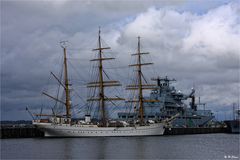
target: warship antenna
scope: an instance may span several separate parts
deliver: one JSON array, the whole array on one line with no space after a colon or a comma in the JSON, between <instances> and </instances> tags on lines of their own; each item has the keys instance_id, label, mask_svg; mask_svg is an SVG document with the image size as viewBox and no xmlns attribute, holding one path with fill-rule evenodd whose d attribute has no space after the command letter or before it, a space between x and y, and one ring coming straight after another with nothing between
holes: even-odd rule
<instances>
[{"instance_id":1,"label":"warship antenna","mask_svg":"<svg viewBox=\"0 0 240 160\"><path fill-rule=\"evenodd\" d=\"M144 123L144 107L143 103L146 102L160 102L157 100L145 100L143 97L143 90L148 89L152 90L157 85L149 84L142 84L143 73L142 72L142 66L147 65L151 65L154 63L142 63L142 55L149 54L147 51L147 53L141 52L140 42L140 38L138 35L137 39L138 37L137 53L131 55L133 56L137 56L137 62L138 63L129 65L131 67L136 67L137 69L137 80L138 84L131 85L127 85L126 89L129 90L138 90L138 98L137 100L135 99L127 101L128 102L138 102L139 104L139 115L140 125L143 125Z\"/></svg>"},{"instance_id":2,"label":"warship antenna","mask_svg":"<svg viewBox=\"0 0 240 160\"><path fill-rule=\"evenodd\" d=\"M120 82L118 81L105 81L103 77L104 72L105 73L103 69L103 61L106 60L111 60L116 58L104 58L103 55L103 50L112 49L109 47L102 47L101 38L101 31L99 26L98 37L98 48L92 50L94 51L98 51L98 57L99 58L90 60L91 61L98 61L98 67L99 77L97 82L92 82L88 83L88 88L94 87L98 87L99 89L99 93L98 97L89 99L86 101L98 101L101 112L101 116L102 126L105 127L107 126L107 118L105 108L105 101L121 100L125 100L122 98L118 98L120 97L114 98L106 97L104 92L104 88L106 87L117 86L121 86Z\"/></svg>"}]
</instances>

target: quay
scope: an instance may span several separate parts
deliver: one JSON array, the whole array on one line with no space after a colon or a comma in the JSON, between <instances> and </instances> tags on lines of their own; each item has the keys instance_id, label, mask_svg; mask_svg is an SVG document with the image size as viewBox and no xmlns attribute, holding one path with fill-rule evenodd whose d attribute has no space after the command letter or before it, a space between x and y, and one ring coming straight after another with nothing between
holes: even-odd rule
<instances>
[{"instance_id":1,"label":"quay","mask_svg":"<svg viewBox=\"0 0 240 160\"><path fill-rule=\"evenodd\" d=\"M37 128L32 125L13 125L7 126L1 125L1 129L0 136L1 139L12 138L31 138L44 137L44 133ZM225 127L215 127L213 128L166 128L164 134L165 135L176 135L195 134L201 134L220 133L231 133L229 129Z\"/></svg>"},{"instance_id":2,"label":"quay","mask_svg":"<svg viewBox=\"0 0 240 160\"><path fill-rule=\"evenodd\" d=\"M44 135L44 133L32 125L12 125L4 126L6 125L1 125L0 131L1 130L0 134L0 138L2 139L9 138L26 138L43 137Z\"/></svg>"},{"instance_id":3,"label":"quay","mask_svg":"<svg viewBox=\"0 0 240 160\"><path fill-rule=\"evenodd\" d=\"M210 127L204 128L200 127L198 128L166 128L164 134L165 135L176 135L193 134L202 134L219 133L230 133L228 128L224 127Z\"/></svg>"}]
</instances>

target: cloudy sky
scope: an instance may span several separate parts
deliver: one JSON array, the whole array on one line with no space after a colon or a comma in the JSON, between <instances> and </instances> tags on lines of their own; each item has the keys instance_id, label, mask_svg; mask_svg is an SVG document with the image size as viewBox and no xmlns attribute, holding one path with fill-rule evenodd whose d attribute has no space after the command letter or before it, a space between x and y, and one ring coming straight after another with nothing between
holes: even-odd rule
<instances>
[{"instance_id":1,"label":"cloudy sky","mask_svg":"<svg viewBox=\"0 0 240 160\"><path fill-rule=\"evenodd\" d=\"M72 64L76 64L75 68L81 78L78 82L86 83L89 72L89 60L92 55L91 49L96 47L98 27L101 26L102 36L107 45L112 48L111 52L118 60L116 64L120 79L124 85L126 81L127 66L130 62L130 54L136 50L137 35L141 37L143 50L151 53L149 60L154 62L153 72L148 72L155 74L149 76L167 76L177 79L176 87L186 93L190 92L191 87L196 87L196 96L201 96L201 100L207 103L207 109L211 109L219 119L232 118L232 103L239 103L240 85L240 1L220 0L174 0L170 1L158 0L108 0L104 1L82 0L57 0L46 1L1 0L1 120L8 120L31 119L25 110L28 105L33 111L47 101L42 96L41 92L52 82L49 78L50 70L59 74L62 51L59 42L67 39L69 50L69 58ZM85 88L78 94L84 94Z\"/></svg>"}]
</instances>

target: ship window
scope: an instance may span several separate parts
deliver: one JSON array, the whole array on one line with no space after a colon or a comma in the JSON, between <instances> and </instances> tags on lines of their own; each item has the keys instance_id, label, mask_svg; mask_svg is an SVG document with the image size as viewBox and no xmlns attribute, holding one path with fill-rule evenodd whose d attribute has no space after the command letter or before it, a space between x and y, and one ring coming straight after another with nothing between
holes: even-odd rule
<instances>
[{"instance_id":1,"label":"ship window","mask_svg":"<svg viewBox=\"0 0 240 160\"><path fill-rule=\"evenodd\" d=\"M122 118L126 118L125 114L123 117L122 115Z\"/></svg>"}]
</instances>

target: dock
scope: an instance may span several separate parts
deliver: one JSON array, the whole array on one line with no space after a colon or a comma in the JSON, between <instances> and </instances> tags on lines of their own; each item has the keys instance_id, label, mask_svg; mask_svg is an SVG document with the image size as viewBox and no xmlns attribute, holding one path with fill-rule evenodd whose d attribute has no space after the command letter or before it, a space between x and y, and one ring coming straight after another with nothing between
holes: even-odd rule
<instances>
[{"instance_id":1,"label":"dock","mask_svg":"<svg viewBox=\"0 0 240 160\"><path fill-rule=\"evenodd\" d=\"M198 128L166 128L164 134L165 135L177 135L194 134L202 134L219 133L230 133L228 129L224 127L213 127L209 128L211 127L205 128L200 127Z\"/></svg>"},{"instance_id":2,"label":"dock","mask_svg":"<svg viewBox=\"0 0 240 160\"><path fill-rule=\"evenodd\" d=\"M34 126L32 125L12 125L8 126L1 126L0 138L2 139L13 138L31 138L44 137L44 133ZM164 134L165 135L177 135L196 134L201 134L220 133L230 133L229 129L225 127L214 127L212 128L166 128Z\"/></svg>"},{"instance_id":3,"label":"dock","mask_svg":"<svg viewBox=\"0 0 240 160\"><path fill-rule=\"evenodd\" d=\"M43 137L44 135L44 133L32 125L13 125L9 126L1 126L0 138L2 139L13 138L30 138Z\"/></svg>"}]
</instances>

